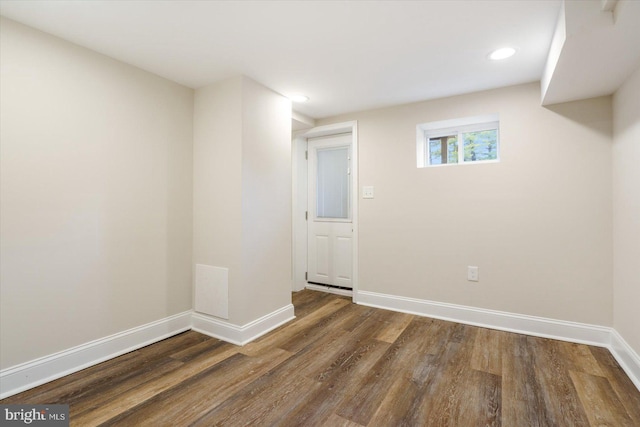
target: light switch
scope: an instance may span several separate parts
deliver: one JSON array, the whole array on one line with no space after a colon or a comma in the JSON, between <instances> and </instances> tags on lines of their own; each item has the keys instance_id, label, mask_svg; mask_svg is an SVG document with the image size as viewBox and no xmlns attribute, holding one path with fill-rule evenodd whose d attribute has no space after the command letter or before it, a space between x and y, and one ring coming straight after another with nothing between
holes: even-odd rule
<instances>
[{"instance_id":1,"label":"light switch","mask_svg":"<svg viewBox=\"0 0 640 427\"><path fill-rule=\"evenodd\" d=\"M373 199L374 197L374 187L372 186L363 186L362 193L363 200L364 199Z\"/></svg>"}]
</instances>

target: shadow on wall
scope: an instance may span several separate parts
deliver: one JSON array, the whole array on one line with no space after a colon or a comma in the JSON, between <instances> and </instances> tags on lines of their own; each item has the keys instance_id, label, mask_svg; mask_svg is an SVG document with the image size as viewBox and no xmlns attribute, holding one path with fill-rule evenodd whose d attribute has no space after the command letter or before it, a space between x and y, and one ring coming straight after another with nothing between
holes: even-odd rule
<instances>
[{"instance_id":1,"label":"shadow on wall","mask_svg":"<svg viewBox=\"0 0 640 427\"><path fill-rule=\"evenodd\" d=\"M592 130L602 135L612 138L613 134L612 121L613 112L612 105L612 96L601 97L550 105L542 106L546 109Z\"/></svg>"}]
</instances>

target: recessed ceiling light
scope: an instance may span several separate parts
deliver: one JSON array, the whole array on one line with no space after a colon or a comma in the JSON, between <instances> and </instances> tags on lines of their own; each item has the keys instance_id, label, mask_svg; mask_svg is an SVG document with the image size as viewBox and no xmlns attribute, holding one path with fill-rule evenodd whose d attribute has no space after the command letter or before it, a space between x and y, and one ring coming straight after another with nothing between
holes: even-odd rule
<instances>
[{"instance_id":1,"label":"recessed ceiling light","mask_svg":"<svg viewBox=\"0 0 640 427\"><path fill-rule=\"evenodd\" d=\"M505 47L493 51L489 56L490 59L495 60L500 60L508 58L514 55L516 51L514 48L509 47Z\"/></svg>"},{"instance_id":2,"label":"recessed ceiling light","mask_svg":"<svg viewBox=\"0 0 640 427\"><path fill-rule=\"evenodd\" d=\"M309 97L306 96L301 94L294 94L296 95L292 95L288 98L293 102L298 103L301 103L309 101Z\"/></svg>"}]
</instances>

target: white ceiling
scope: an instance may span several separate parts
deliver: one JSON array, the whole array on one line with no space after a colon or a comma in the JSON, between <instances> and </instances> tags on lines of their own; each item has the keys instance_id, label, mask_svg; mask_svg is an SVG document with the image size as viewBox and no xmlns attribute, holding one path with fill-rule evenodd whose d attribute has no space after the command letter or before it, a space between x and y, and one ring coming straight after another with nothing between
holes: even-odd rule
<instances>
[{"instance_id":1,"label":"white ceiling","mask_svg":"<svg viewBox=\"0 0 640 427\"><path fill-rule=\"evenodd\" d=\"M552 68L550 63L546 75L543 79L543 104L547 105L557 103L612 94L640 64L640 1L631 1L603 0L601 1L567 1L564 6L564 19L560 22L551 51L550 58L558 57ZM607 6L613 7L611 11L606 10Z\"/></svg>"},{"instance_id":2,"label":"white ceiling","mask_svg":"<svg viewBox=\"0 0 640 427\"><path fill-rule=\"evenodd\" d=\"M378 1L33 1L1 1L0 14L196 89L236 74L244 74L284 95L300 92L312 98L307 104L296 104L295 109L311 117L320 118L342 113L446 96L540 80L561 5L560 0ZM486 57L491 50L507 44L519 50L513 58L500 62L489 61Z\"/></svg>"}]
</instances>

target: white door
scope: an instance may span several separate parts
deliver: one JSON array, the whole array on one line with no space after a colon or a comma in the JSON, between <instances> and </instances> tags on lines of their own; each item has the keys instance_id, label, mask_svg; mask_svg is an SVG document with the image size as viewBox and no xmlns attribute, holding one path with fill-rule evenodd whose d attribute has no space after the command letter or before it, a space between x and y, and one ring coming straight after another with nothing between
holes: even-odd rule
<instances>
[{"instance_id":1,"label":"white door","mask_svg":"<svg viewBox=\"0 0 640 427\"><path fill-rule=\"evenodd\" d=\"M308 156L309 160L308 177L308 282L352 289L352 255L353 235L352 212L352 146L352 136L351 133L308 139Z\"/></svg>"}]
</instances>

